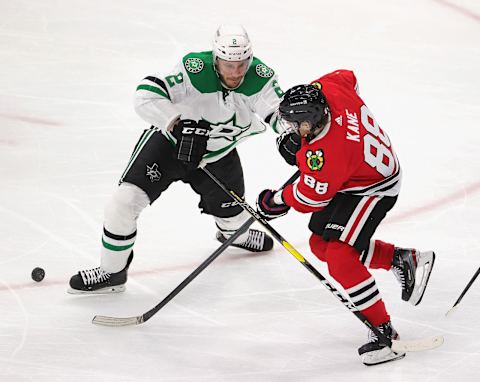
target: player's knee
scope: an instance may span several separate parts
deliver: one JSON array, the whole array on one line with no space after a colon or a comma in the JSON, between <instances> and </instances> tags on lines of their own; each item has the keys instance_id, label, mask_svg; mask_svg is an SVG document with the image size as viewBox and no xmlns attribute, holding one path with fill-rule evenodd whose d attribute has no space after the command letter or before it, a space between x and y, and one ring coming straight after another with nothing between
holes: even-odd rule
<instances>
[{"instance_id":1,"label":"player's knee","mask_svg":"<svg viewBox=\"0 0 480 382\"><path fill-rule=\"evenodd\" d=\"M132 184L126 183L122 183L117 189L110 199L105 208L105 219L104 224L108 231L120 234L129 234L131 230L135 228L137 219L141 212L150 202L146 193L138 187Z\"/></svg>"},{"instance_id":2,"label":"player's knee","mask_svg":"<svg viewBox=\"0 0 480 382\"><path fill-rule=\"evenodd\" d=\"M340 282L353 272L354 272L358 262L358 254L355 249L347 244L340 241L330 241L327 245L325 255L330 275L336 280Z\"/></svg>"},{"instance_id":3,"label":"player's knee","mask_svg":"<svg viewBox=\"0 0 480 382\"><path fill-rule=\"evenodd\" d=\"M326 251L327 243L321 236L316 234L312 234L309 241L310 247L313 254L320 260L325 262L327 261L325 251Z\"/></svg>"}]
</instances>

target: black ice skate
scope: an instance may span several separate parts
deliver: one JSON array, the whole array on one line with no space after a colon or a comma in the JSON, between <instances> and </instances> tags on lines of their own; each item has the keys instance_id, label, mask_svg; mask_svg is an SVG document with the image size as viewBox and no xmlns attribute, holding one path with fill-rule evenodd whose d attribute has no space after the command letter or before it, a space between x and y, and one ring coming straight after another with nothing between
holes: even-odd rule
<instances>
[{"instance_id":1,"label":"black ice skate","mask_svg":"<svg viewBox=\"0 0 480 382\"><path fill-rule=\"evenodd\" d=\"M361 346L358 351L363 363L368 366L380 364L396 360L401 359L406 355L402 352L394 352L391 348L380 342L378 338L373 331L370 330L368 336L369 342ZM378 330L391 340L398 340L399 336L390 321L377 327Z\"/></svg>"},{"instance_id":2,"label":"black ice skate","mask_svg":"<svg viewBox=\"0 0 480 382\"><path fill-rule=\"evenodd\" d=\"M249 229L247 239L242 243L231 243L232 246L248 250L254 252L262 252L271 250L273 247L273 241L271 237L264 232L254 229ZM220 230L216 235L217 240L223 243L227 240Z\"/></svg>"},{"instance_id":3,"label":"black ice skate","mask_svg":"<svg viewBox=\"0 0 480 382\"><path fill-rule=\"evenodd\" d=\"M127 280L127 276L128 268L133 258L133 250L128 259L127 264L124 269L116 273L108 273L101 267L80 271L70 279L70 288L67 292L71 294L103 294L124 292L125 288L125 284Z\"/></svg>"},{"instance_id":4,"label":"black ice skate","mask_svg":"<svg viewBox=\"0 0 480 382\"><path fill-rule=\"evenodd\" d=\"M435 255L433 251L424 252L420 252L414 249L395 248L392 264L392 270L402 287L402 299L410 303L415 306L421 302L423 296L429 280L430 275L434 265Z\"/></svg>"}]
</instances>

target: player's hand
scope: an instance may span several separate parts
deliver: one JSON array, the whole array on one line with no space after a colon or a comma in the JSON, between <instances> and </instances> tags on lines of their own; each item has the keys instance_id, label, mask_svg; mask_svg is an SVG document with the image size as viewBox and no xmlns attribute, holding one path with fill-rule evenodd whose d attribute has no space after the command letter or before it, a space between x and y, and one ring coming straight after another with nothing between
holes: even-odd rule
<instances>
[{"instance_id":1,"label":"player's hand","mask_svg":"<svg viewBox=\"0 0 480 382\"><path fill-rule=\"evenodd\" d=\"M176 157L186 165L188 169L193 169L197 168L203 156L206 152L207 142L211 128L209 123L203 120L197 121L186 119L181 119L176 125L173 130L173 134L177 140L176 151Z\"/></svg>"},{"instance_id":2,"label":"player's hand","mask_svg":"<svg viewBox=\"0 0 480 382\"><path fill-rule=\"evenodd\" d=\"M278 136L276 141L277 143L277 147L280 153L287 163L291 165L296 165L296 154L301 146L301 138L299 134L290 130L285 130L282 134Z\"/></svg>"},{"instance_id":3,"label":"player's hand","mask_svg":"<svg viewBox=\"0 0 480 382\"><path fill-rule=\"evenodd\" d=\"M282 199L282 204L277 204L274 199L281 199L281 197L274 197L277 191L268 189L264 189L259 195L256 202L257 206L257 211L265 220L271 220L283 216L287 214L291 206L284 204Z\"/></svg>"}]
</instances>

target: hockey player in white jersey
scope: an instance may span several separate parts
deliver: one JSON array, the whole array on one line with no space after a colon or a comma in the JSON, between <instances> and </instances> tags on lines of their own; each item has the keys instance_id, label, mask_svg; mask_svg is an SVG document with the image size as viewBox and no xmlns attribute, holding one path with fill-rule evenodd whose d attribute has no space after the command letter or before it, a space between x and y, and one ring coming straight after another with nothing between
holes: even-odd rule
<instances>
[{"instance_id":1,"label":"hockey player in white jersey","mask_svg":"<svg viewBox=\"0 0 480 382\"><path fill-rule=\"evenodd\" d=\"M145 207L153 203L174 181L181 181L190 185L194 192L200 195L199 207L203 213L212 215L218 228L217 239L222 243L250 217L241 207L232 203L230 199L198 166L202 160L216 177L239 195L244 195L244 182L242 168L236 146L248 137L264 132L269 124L276 132L276 110L283 94L273 70L253 56L251 42L243 27L232 25L219 26L214 38L213 50L187 54L172 72L167 75L156 74L145 77L138 87L135 96L135 110L151 127L144 131L137 143L117 189L106 205L101 250L101 265L97 268L80 271L70 279L70 293L106 293L123 291L129 265L133 257L133 251L137 230L137 219ZM233 245L255 252L269 251L273 245L272 239L263 231L250 229L236 239Z\"/></svg>"}]
</instances>

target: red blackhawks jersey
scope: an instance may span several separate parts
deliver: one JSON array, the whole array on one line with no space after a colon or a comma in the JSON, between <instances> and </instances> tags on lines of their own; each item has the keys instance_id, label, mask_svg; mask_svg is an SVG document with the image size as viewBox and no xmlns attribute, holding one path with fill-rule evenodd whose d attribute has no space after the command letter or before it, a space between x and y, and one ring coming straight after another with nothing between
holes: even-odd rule
<instances>
[{"instance_id":1,"label":"red blackhawks jersey","mask_svg":"<svg viewBox=\"0 0 480 382\"><path fill-rule=\"evenodd\" d=\"M396 196L400 190L401 174L398 160L387 134L381 129L368 108L357 93L357 82L353 71L337 70L312 82L312 84L319 87L325 95L330 111L329 121L323 131L309 142L302 138L302 145L296 156L297 164L301 172L299 181L286 187L281 195L285 203L301 212L313 212L322 210L338 192L362 196Z\"/></svg>"}]
</instances>

